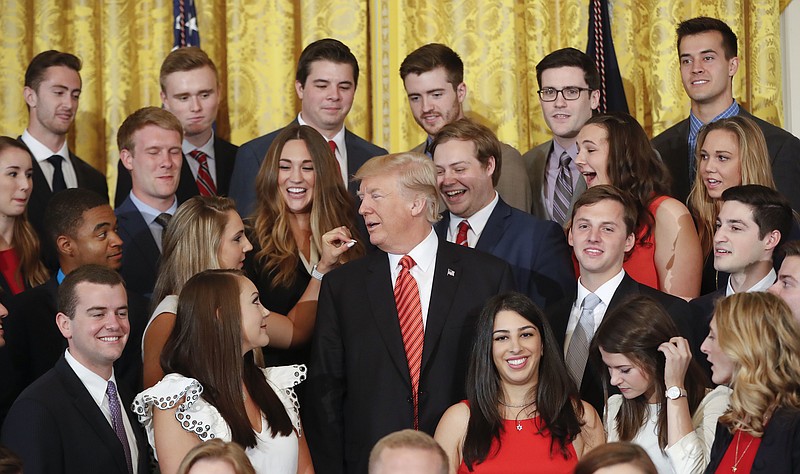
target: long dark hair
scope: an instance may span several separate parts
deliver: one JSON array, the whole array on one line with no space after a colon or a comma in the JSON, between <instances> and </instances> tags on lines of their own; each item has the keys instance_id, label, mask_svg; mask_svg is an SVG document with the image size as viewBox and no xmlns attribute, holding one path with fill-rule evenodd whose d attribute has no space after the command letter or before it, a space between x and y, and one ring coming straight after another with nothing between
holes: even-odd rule
<instances>
[{"instance_id":1,"label":"long dark hair","mask_svg":"<svg viewBox=\"0 0 800 474\"><path fill-rule=\"evenodd\" d=\"M658 349L661 344L669 341L673 337L681 335L676 325L661 305L649 296L641 295L633 295L605 315L594 337L592 353L599 357L597 348L602 348L605 352L623 354L642 371L648 376L659 399L659 412L657 426L659 445L663 451L667 444L667 411L664 406L666 390L664 376L666 358ZM633 399L624 399L620 411L615 415L620 441L631 441L645 424L649 402L643 394ZM693 415L697 407L705 395L706 379L699 365L692 359L685 377L684 384L687 395L690 413ZM611 383L608 371L602 371L605 388Z\"/></svg>"},{"instance_id":2,"label":"long dark hair","mask_svg":"<svg viewBox=\"0 0 800 474\"><path fill-rule=\"evenodd\" d=\"M242 381L265 417L273 437L277 435L288 436L294 430L291 421L281 401L269 385L260 369L254 363L252 350L242 357L240 291L240 282L245 278L241 272L232 270L206 270L190 278L180 292L175 326L166 343L161 356L161 366L165 373L178 373L198 380L203 385L203 398L217 409L230 427L233 441L245 447L256 446L256 438L246 413L241 386Z\"/></svg>"},{"instance_id":3,"label":"long dark hair","mask_svg":"<svg viewBox=\"0 0 800 474\"><path fill-rule=\"evenodd\" d=\"M494 322L499 311L513 311L532 323L540 333L543 346L543 353L539 368L539 380L535 388L537 407L541 420L540 431L548 430L551 435L551 453L560 452L566 459L570 456L568 447L580 432L582 424L583 408L577 389L568 375L554 335L542 311L525 295L513 292L498 295L488 300L478 319L475 339L470 356L466 390L470 408L470 416L463 448L463 460L471 471L473 463L481 463L488 457L493 440L500 440L503 422L498 406L502 393L500 377L492 357Z\"/></svg>"}]
</instances>

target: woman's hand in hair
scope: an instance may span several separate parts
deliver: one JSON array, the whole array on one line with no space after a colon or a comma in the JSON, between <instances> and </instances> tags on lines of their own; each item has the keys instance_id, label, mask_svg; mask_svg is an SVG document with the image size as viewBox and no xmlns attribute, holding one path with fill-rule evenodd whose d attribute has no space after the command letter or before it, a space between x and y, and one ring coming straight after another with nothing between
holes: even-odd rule
<instances>
[{"instance_id":1,"label":"woman's hand in hair","mask_svg":"<svg viewBox=\"0 0 800 474\"><path fill-rule=\"evenodd\" d=\"M350 231L346 226L342 226L333 229L326 233L322 237L322 255L316 269L323 274L331 270L339 265L340 256L349 250L355 244Z\"/></svg>"},{"instance_id":2,"label":"woman's hand in hair","mask_svg":"<svg viewBox=\"0 0 800 474\"><path fill-rule=\"evenodd\" d=\"M664 354L666 360L664 369L665 385L668 388L674 386L683 387L686 374L692 358L691 350L688 341L682 337L673 337L667 342L663 343L659 346L658 350Z\"/></svg>"}]
</instances>

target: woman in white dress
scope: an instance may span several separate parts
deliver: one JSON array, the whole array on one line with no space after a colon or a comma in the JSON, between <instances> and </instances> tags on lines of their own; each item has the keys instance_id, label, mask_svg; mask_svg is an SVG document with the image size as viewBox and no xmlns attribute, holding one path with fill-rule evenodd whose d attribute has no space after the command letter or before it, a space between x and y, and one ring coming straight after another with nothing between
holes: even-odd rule
<instances>
[{"instance_id":1,"label":"woman in white dress","mask_svg":"<svg viewBox=\"0 0 800 474\"><path fill-rule=\"evenodd\" d=\"M606 314L595 335L594 341L608 370L604 374L607 382L621 391L608 399L604 421L608 435L608 442L629 441L640 445L651 458L661 474L687 474L703 471L708 461L717 421L728 405L728 392L718 391L706 398L706 378L698 364L692 358L688 341L679 335L677 327L665 310L654 300L644 295L636 295Z\"/></svg>"},{"instance_id":2,"label":"woman in white dress","mask_svg":"<svg viewBox=\"0 0 800 474\"><path fill-rule=\"evenodd\" d=\"M305 379L307 369L301 365L259 369L253 359L253 349L266 346L270 340L267 330L271 314L261 305L255 285L238 271L224 270L207 270L191 278L180 293L175 324L162 353L162 366L167 374L159 383L139 394L134 401L134 410L147 433L149 442L154 449L162 474L174 474L185 456L193 447L204 441L216 438L235 442L243 446L256 471L269 474L313 473L310 455L300 424L299 407L293 387Z\"/></svg>"}]
</instances>

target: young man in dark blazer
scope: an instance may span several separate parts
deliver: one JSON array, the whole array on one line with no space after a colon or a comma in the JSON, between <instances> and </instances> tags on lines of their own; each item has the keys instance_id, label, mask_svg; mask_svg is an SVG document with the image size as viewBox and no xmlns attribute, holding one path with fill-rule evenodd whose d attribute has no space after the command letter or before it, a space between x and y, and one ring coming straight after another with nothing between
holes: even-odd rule
<instances>
[{"instance_id":1,"label":"young man in dark blazer","mask_svg":"<svg viewBox=\"0 0 800 474\"><path fill-rule=\"evenodd\" d=\"M500 142L488 127L462 118L445 126L438 132L431 146L434 162L436 166L439 191L447 209L442 218L434 227L442 239L489 253L506 261L511 265L517 288L542 308L561 300L574 289L575 279L570 253L562 228L553 221L540 219L507 204L496 190L497 178L505 165L502 160Z\"/></svg>"},{"instance_id":2,"label":"young man in dark blazer","mask_svg":"<svg viewBox=\"0 0 800 474\"><path fill-rule=\"evenodd\" d=\"M54 367L25 390L14 403L2 427L2 442L23 458L26 473L101 473L138 474L148 472L147 445L139 424L129 409L133 394L116 381L113 365L123 352L129 331L127 295L122 280L117 271L98 265L87 265L69 274L60 287L58 306L61 310L55 317L57 326L68 342L68 348Z\"/></svg>"},{"instance_id":3,"label":"young man in dark blazer","mask_svg":"<svg viewBox=\"0 0 800 474\"><path fill-rule=\"evenodd\" d=\"M183 157L179 185L176 193L179 204L196 195L228 195L231 177L238 147L219 137L213 127L218 114L221 92L217 69L214 63L204 51L195 46L175 49L165 59L161 66L160 74L161 98L164 109L174 114L180 121L185 132L182 145ZM126 168L119 161L115 203L118 208L131 191L131 178Z\"/></svg>"},{"instance_id":4,"label":"young man in dark blazer","mask_svg":"<svg viewBox=\"0 0 800 474\"><path fill-rule=\"evenodd\" d=\"M735 115L741 115L752 119L764 133L771 161L773 173L777 189L787 197L795 210L800 210L800 189L797 185L800 180L800 140L788 132L748 113L733 97L732 80L738 69L737 37L728 25L716 18L698 17L681 22L677 28L677 44L682 82L685 90L691 101L690 116L654 138L652 142L672 174L672 196L684 203L693 184L696 171L696 159L695 155L697 134L700 128L704 124Z\"/></svg>"},{"instance_id":5,"label":"young man in dark blazer","mask_svg":"<svg viewBox=\"0 0 800 474\"><path fill-rule=\"evenodd\" d=\"M312 343L304 421L315 466L324 466L325 473L366 473L370 449L381 437L398 430L412 427L432 434L442 414L448 407L464 398L467 355L472 342L474 321L487 298L513 288L513 278L508 264L490 255L439 240L432 227L438 216L438 196L433 162L423 154L403 153L372 158L355 175L360 180L361 212L365 219L371 243L380 249L365 257L348 263L324 276L319 299L317 321Z\"/></svg>"},{"instance_id":6,"label":"young man in dark blazer","mask_svg":"<svg viewBox=\"0 0 800 474\"><path fill-rule=\"evenodd\" d=\"M315 128L335 149L334 154L340 168L344 184L355 197L358 186L349 179L370 157L387 154L387 151L362 139L345 128L344 121L352 106L359 76L358 62L349 48L338 40L327 38L310 43L302 52L297 65L295 88L302 107L295 121ZM236 201L237 209L243 217L250 216L255 209L255 178L272 142L281 129L254 139L242 145L238 152L231 182L231 197Z\"/></svg>"}]
</instances>

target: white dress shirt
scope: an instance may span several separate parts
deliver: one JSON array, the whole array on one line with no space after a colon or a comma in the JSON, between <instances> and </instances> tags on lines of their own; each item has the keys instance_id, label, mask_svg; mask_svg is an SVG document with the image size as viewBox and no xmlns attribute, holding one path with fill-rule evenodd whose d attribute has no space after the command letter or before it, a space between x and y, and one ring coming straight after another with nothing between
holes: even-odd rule
<instances>
[{"instance_id":1,"label":"white dress shirt","mask_svg":"<svg viewBox=\"0 0 800 474\"><path fill-rule=\"evenodd\" d=\"M601 301L595 308L592 313L593 317L594 327L593 333L596 332L618 287L625 276L624 270L620 270L620 272L598 288L594 293ZM579 278L578 283L577 297L573 305L565 334L564 349L564 355L566 355L572 335L574 332L581 314L583 301L591 292L583 286Z\"/></svg>"},{"instance_id":2,"label":"white dress shirt","mask_svg":"<svg viewBox=\"0 0 800 474\"><path fill-rule=\"evenodd\" d=\"M469 247L474 249L487 223L499 200L499 195L495 190L495 197L488 205L476 212L470 217L465 219L450 213L450 218L447 236L447 241L455 243L458 232L458 225L464 220L468 221L469 227L467 234L467 242Z\"/></svg>"},{"instance_id":3,"label":"white dress shirt","mask_svg":"<svg viewBox=\"0 0 800 474\"><path fill-rule=\"evenodd\" d=\"M438 248L438 239L432 227L427 237L415 247L407 254L413 259L416 265L410 269L410 273L417 283L422 310L423 326L426 327L428 311L430 303L435 266L436 257ZM392 254L388 254L392 282L394 287L401 268L399 262L404 255Z\"/></svg>"},{"instance_id":4,"label":"white dress shirt","mask_svg":"<svg viewBox=\"0 0 800 474\"><path fill-rule=\"evenodd\" d=\"M769 287L773 285L777 278L777 275L773 267L765 277L748 289L743 292L763 292L767 291ZM729 296L735 293L734 289L732 287L731 279L729 276L726 291L726 296Z\"/></svg>"},{"instance_id":5,"label":"white dress shirt","mask_svg":"<svg viewBox=\"0 0 800 474\"><path fill-rule=\"evenodd\" d=\"M208 163L209 172L215 185L218 183L215 162L214 141L215 135L212 129L212 133L210 138L205 144L200 147L196 147L185 139L183 141L182 146L182 150L193 176L196 182L200 166L200 163L189 154L195 150L199 150L208 156L207 165Z\"/></svg>"}]
</instances>

